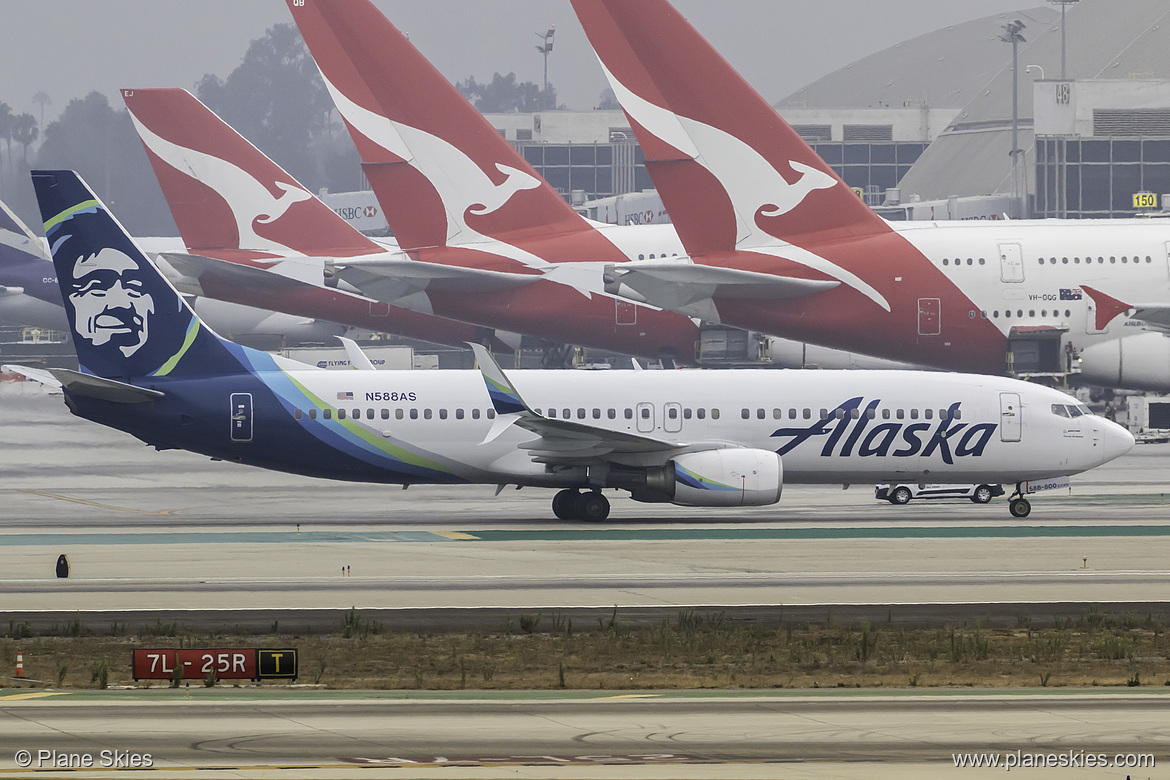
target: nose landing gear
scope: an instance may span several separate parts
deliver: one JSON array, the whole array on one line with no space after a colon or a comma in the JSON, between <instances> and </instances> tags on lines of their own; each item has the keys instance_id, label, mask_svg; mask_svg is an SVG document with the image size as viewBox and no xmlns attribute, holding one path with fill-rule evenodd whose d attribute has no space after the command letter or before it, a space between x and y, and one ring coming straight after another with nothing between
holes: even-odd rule
<instances>
[{"instance_id":1,"label":"nose landing gear","mask_svg":"<svg viewBox=\"0 0 1170 780\"><path fill-rule=\"evenodd\" d=\"M592 522L599 522L605 520L608 516L610 509L609 501L598 491L592 491L584 493L574 489L566 489L558 492L553 498L552 507L555 517L564 520L580 520Z\"/></svg>"},{"instance_id":2,"label":"nose landing gear","mask_svg":"<svg viewBox=\"0 0 1170 780\"><path fill-rule=\"evenodd\" d=\"M1016 518L1022 518L1026 517L1030 514L1031 506L1029 501L1023 496L1021 483L1017 483L1015 491L1009 499L1009 509L1012 516Z\"/></svg>"}]
</instances>

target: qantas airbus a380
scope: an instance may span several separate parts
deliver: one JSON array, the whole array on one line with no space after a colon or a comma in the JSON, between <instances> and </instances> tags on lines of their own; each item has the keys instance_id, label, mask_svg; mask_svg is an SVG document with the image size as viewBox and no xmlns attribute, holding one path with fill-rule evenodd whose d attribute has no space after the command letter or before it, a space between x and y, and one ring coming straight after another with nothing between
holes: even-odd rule
<instances>
[{"instance_id":1,"label":"qantas airbus a380","mask_svg":"<svg viewBox=\"0 0 1170 780\"><path fill-rule=\"evenodd\" d=\"M636 500L716 507L774 504L785 482L819 483L952 481L1001 483L1074 474L1115 458L1133 447L1133 437L1118 425L1090 414L1074 399L1058 391L1008 378L932 372L862 371L743 371L730 383L723 371L502 372L483 346L474 345L481 371L327 371L231 343L205 327L84 182L72 171L35 171L33 179L82 371L19 369L25 374L62 387L72 413L132 434L158 449L183 448L226 460L319 477L390 483L473 483L530 485L557 489L553 510L561 518L604 519L610 510L603 488L627 489ZM1018 486L1011 513L1024 517L1030 509Z\"/></svg>"},{"instance_id":2,"label":"qantas airbus a380","mask_svg":"<svg viewBox=\"0 0 1170 780\"><path fill-rule=\"evenodd\" d=\"M686 249L686 257L608 267L606 289L711 321L935 367L993 373L1064 370L1072 353L1079 353L1084 379L1108 385L1170 390L1170 340L1161 334L1170 326L1170 229L1164 221L1115 220L930 223L887 223L870 210L666 0L571 0L645 154L646 164ZM748 270L768 279L751 285L711 283L720 269Z\"/></svg>"}]
</instances>

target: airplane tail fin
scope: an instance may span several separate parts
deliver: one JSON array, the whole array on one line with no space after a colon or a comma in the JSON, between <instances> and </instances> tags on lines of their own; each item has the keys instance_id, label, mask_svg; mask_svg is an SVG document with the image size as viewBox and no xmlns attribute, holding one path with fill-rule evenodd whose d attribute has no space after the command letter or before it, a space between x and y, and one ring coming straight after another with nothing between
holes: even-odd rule
<instances>
[{"instance_id":1,"label":"airplane tail fin","mask_svg":"<svg viewBox=\"0 0 1170 780\"><path fill-rule=\"evenodd\" d=\"M381 247L360 233L185 89L123 89L122 95L186 246L192 250L241 250L258 253L301 254L318 257L344 257L381 251Z\"/></svg>"},{"instance_id":2,"label":"airplane tail fin","mask_svg":"<svg viewBox=\"0 0 1170 780\"><path fill-rule=\"evenodd\" d=\"M239 351L244 349L223 340L202 324L180 295L158 271L77 173L66 170L32 171L32 178L80 364L84 372L108 379L120 379L221 374L242 371Z\"/></svg>"},{"instance_id":3,"label":"airplane tail fin","mask_svg":"<svg viewBox=\"0 0 1170 780\"><path fill-rule=\"evenodd\" d=\"M575 10L641 145L648 169L690 255L774 245L778 240L801 245L891 230L840 179L754 89L710 45L666 0L571 0Z\"/></svg>"},{"instance_id":4,"label":"airplane tail fin","mask_svg":"<svg viewBox=\"0 0 1170 780\"><path fill-rule=\"evenodd\" d=\"M288 0L289 8L350 131L363 162L363 168L403 249L473 243L482 235L496 237L518 232L534 237L590 230L589 225L550 187L470 103L414 47L369 0Z\"/></svg>"}]
</instances>

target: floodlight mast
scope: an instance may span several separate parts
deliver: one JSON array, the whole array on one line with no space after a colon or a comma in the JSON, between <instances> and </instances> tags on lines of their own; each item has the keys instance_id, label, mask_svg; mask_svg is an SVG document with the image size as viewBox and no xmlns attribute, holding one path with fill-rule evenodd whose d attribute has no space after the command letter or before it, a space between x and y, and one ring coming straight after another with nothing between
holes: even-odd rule
<instances>
[{"instance_id":1,"label":"floodlight mast","mask_svg":"<svg viewBox=\"0 0 1170 780\"><path fill-rule=\"evenodd\" d=\"M1061 5L1061 80L1066 80L1066 45L1065 18L1066 6L1079 3L1079 0L1048 0L1049 3Z\"/></svg>"},{"instance_id":2,"label":"floodlight mast","mask_svg":"<svg viewBox=\"0 0 1170 780\"><path fill-rule=\"evenodd\" d=\"M542 54L544 62L544 72L543 83L542 102L547 101L548 89L548 56L553 49L555 30L555 23L544 33L535 33L536 36L542 40L542 44L536 46L537 51Z\"/></svg>"},{"instance_id":3,"label":"floodlight mast","mask_svg":"<svg viewBox=\"0 0 1170 780\"><path fill-rule=\"evenodd\" d=\"M1020 152L1018 141L1018 44L1027 40L1019 33L1027 26L1020 20L1016 19L1003 25L1004 32L1000 35L999 40L1012 43L1012 148L1010 153L1012 162L1012 198L1014 206L1019 212L1018 217L1024 213L1019 200L1019 189L1017 171L1018 156Z\"/></svg>"}]
</instances>

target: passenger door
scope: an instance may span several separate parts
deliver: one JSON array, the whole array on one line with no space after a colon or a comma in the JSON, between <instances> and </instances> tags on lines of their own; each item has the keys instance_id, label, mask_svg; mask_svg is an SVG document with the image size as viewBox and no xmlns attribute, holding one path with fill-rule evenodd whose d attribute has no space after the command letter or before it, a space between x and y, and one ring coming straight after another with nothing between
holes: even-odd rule
<instances>
[{"instance_id":1,"label":"passenger door","mask_svg":"<svg viewBox=\"0 0 1170 780\"><path fill-rule=\"evenodd\" d=\"M936 336L941 334L941 300L937 298L919 298L918 303L918 335Z\"/></svg>"},{"instance_id":2,"label":"passenger door","mask_svg":"<svg viewBox=\"0 0 1170 780\"><path fill-rule=\"evenodd\" d=\"M671 402L664 405L664 431L670 433L677 433L681 431L682 425L682 408L680 403Z\"/></svg>"},{"instance_id":3,"label":"passenger door","mask_svg":"<svg viewBox=\"0 0 1170 780\"><path fill-rule=\"evenodd\" d=\"M1017 244L1000 244L999 248L1001 267L1001 281L1008 283L1022 283L1024 279L1024 269L1021 246Z\"/></svg>"},{"instance_id":4,"label":"passenger door","mask_svg":"<svg viewBox=\"0 0 1170 780\"><path fill-rule=\"evenodd\" d=\"M649 433L655 431L655 413L653 403L642 402L637 404L635 412L637 425L637 431L645 433Z\"/></svg>"},{"instance_id":5,"label":"passenger door","mask_svg":"<svg viewBox=\"0 0 1170 780\"><path fill-rule=\"evenodd\" d=\"M1000 393L1000 421L1001 441L1008 442L1017 442L1021 440L1022 426L1022 417L1019 393Z\"/></svg>"}]
</instances>

